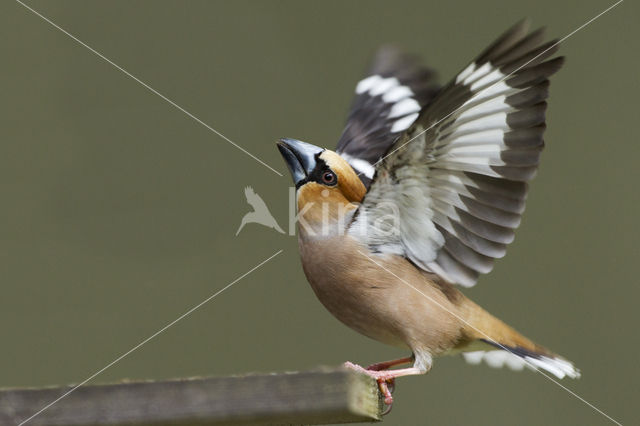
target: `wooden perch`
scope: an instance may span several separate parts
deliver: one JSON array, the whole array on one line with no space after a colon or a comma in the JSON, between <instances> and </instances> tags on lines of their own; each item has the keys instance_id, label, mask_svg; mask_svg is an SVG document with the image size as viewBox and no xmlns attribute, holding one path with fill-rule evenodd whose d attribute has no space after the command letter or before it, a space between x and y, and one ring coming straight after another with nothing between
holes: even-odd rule
<instances>
[{"instance_id":1,"label":"wooden perch","mask_svg":"<svg viewBox=\"0 0 640 426\"><path fill-rule=\"evenodd\" d=\"M324 369L305 372L270 374L252 374L239 376L185 379L151 382L132 382L104 385L86 385L79 388L29 421L28 426L129 425L218 425L263 424L313 424L367 422L381 420L382 401L376 382L368 376L353 371L340 369ZM69 390L72 386L33 389L0 389L0 425L17 425Z\"/></svg>"}]
</instances>

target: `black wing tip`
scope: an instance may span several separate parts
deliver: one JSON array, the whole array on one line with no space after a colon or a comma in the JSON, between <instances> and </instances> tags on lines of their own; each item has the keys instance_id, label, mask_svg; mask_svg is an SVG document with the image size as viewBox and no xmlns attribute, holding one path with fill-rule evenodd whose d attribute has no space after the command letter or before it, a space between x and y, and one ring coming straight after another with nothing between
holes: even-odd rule
<instances>
[{"instance_id":1,"label":"black wing tip","mask_svg":"<svg viewBox=\"0 0 640 426\"><path fill-rule=\"evenodd\" d=\"M496 42L502 40L506 39L511 38L517 35L522 34L526 35L528 33L531 26L532 18L524 16L526 17L523 17L502 33L496 40Z\"/></svg>"},{"instance_id":2,"label":"black wing tip","mask_svg":"<svg viewBox=\"0 0 640 426\"><path fill-rule=\"evenodd\" d=\"M525 17L513 25L504 32L488 46L475 58L474 62L477 64L482 64L494 60L514 45L527 36L528 31L530 27L530 19Z\"/></svg>"},{"instance_id":3,"label":"black wing tip","mask_svg":"<svg viewBox=\"0 0 640 426\"><path fill-rule=\"evenodd\" d=\"M511 75L504 81L511 87L518 88L524 88L543 83L551 76L558 72L562 67L566 60L564 56L559 56L529 67L522 68Z\"/></svg>"},{"instance_id":4,"label":"black wing tip","mask_svg":"<svg viewBox=\"0 0 640 426\"><path fill-rule=\"evenodd\" d=\"M378 47L372 56L368 72L369 75L377 74L385 77L394 76L399 73L401 74L409 69L424 68L421 64L421 60L419 56L409 52L396 43L385 43Z\"/></svg>"}]
</instances>

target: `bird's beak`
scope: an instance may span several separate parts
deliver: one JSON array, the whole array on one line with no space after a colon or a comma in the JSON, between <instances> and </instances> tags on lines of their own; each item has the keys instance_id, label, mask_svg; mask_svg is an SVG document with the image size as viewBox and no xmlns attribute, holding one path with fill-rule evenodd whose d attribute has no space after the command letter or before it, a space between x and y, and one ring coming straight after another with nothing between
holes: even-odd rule
<instances>
[{"instance_id":1,"label":"bird's beak","mask_svg":"<svg viewBox=\"0 0 640 426\"><path fill-rule=\"evenodd\" d=\"M316 166L316 156L325 149L294 139L284 138L277 143L280 152L286 162L296 186L302 183Z\"/></svg>"}]
</instances>

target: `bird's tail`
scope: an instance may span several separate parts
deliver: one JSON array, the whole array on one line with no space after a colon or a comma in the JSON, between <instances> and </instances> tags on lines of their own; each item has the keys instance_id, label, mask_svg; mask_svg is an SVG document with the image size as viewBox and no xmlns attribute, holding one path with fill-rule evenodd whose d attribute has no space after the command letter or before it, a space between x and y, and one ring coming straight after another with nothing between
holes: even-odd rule
<instances>
[{"instance_id":1,"label":"bird's tail","mask_svg":"<svg viewBox=\"0 0 640 426\"><path fill-rule=\"evenodd\" d=\"M567 377L575 379L580 377L580 372L571 362L530 340L514 329L477 306L477 310L471 316L469 327L465 330L467 335L471 337L471 343L462 348L464 359L471 364L479 364L483 361L493 368L500 368L506 366L513 370L521 370L527 367L534 370L543 370L561 379Z\"/></svg>"}]
</instances>

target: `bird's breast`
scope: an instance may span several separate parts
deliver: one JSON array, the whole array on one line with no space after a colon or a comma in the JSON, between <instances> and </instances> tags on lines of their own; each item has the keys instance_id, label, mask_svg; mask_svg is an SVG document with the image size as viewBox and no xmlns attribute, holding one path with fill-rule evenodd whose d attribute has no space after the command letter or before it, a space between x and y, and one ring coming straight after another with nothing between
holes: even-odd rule
<instances>
[{"instance_id":1,"label":"bird's breast","mask_svg":"<svg viewBox=\"0 0 640 426\"><path fill-rule=\"evenodd\" d=\"M433 352L438 352L440 347L449 345L447 340L459 331L459 326L448 314L437 307L448 302L446 297L434 286L427 283L423 275L409 262L400 257L375 255L348 234L336 237L311 240L300 238L300 249L304 271L317 297L330 312L343 323L366 336L394 346L415 348L421 346Z\"/></svg>"}]
</instances>

